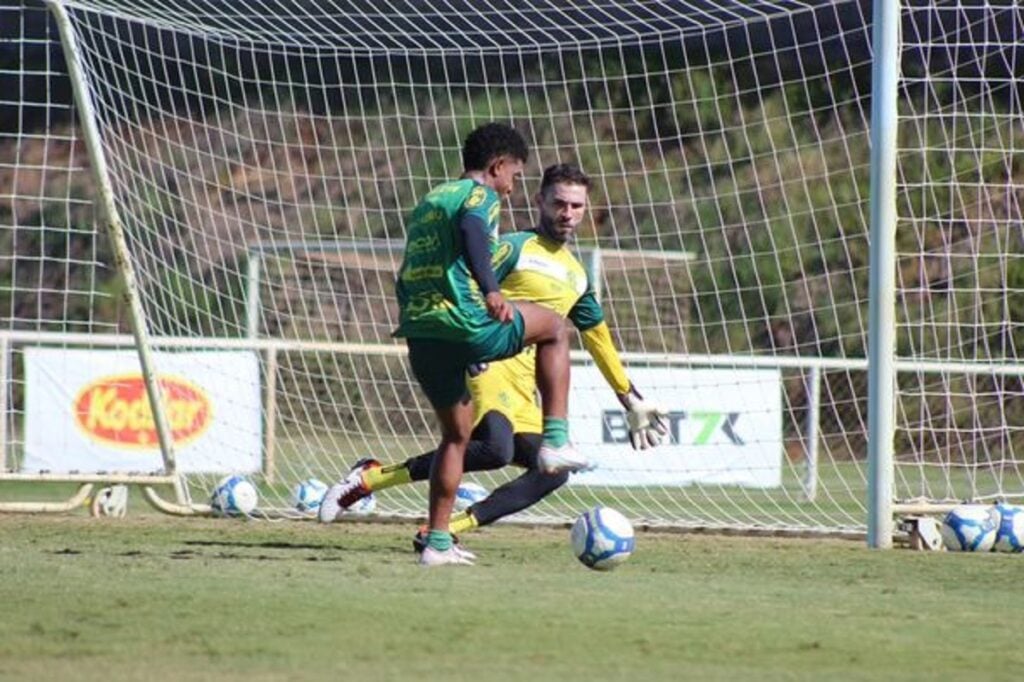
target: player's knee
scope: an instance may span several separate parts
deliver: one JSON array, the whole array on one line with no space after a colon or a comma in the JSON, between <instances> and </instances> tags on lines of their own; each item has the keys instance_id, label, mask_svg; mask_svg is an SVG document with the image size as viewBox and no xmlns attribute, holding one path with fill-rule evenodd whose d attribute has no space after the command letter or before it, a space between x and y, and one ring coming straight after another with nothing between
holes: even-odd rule
<instances>
[{"instance_id":1,"label":"player's knee","mask_svg":"<svg viewBox=\"0 0 1024 682\"><path fill-rule=\"evenodd\" d=\"M511 439L493 439L489 444L491 453L501 468L512 463L515 451L514 444Z\"/></svg>"},{"instance_id":2,"label":"player's knee","mask_svg":"<svg viewBox=\"0 0 1024 682\"><path fill-rule=\"evenodd\" d=\"M470 441L472 430L472 408L467 403L444 411L438 410L442 435L442 441L453 443L463 446Z\"/></svg>"},{"instance_id":3,"label":"player's knee","mask_svg":"<svg viewBox=\"0 0 1024 682\"><path fill-rule=\"evenodd\" d=\"M531 343L568 343L569 337L569 331L563 318L553 311L535 305L530 308L531 312L528 318L527 336Z\"/></svg>"},{"instance_id":4,"label":"player's knee","mask_svg":"<svg viewBox=\"0 0 1024 682\"><path fill-rule=\"evenodd\" d=\"M554 341L567 341L569 337L569 331L564 318L552 311L546 311L550 313L546 317L545 324L548 332Z\"/></svg>"},{"instance_id":5,"label":"player's knee","mask_svg":"<svg viewBox=\"0 0 1024 682\"><path fill-rule=\"evenodd\" d=\"M465 426L458 424L446 424L442 426L442 442L454 444L464 449L471 440L471 429Z\"/></svg>"},{"instance_id":6,"label":"player's knee","mask_svg":"<svg viewBox=\"0 0 1024 682\"><path fill-rule=\"evenodd\" d=\"M557 317L554 323L554 327L553 331L554 337L554 342L558 344L568 344L569 340L569 329L565 322L562 318Z\"/></svg>"}]
</instances>

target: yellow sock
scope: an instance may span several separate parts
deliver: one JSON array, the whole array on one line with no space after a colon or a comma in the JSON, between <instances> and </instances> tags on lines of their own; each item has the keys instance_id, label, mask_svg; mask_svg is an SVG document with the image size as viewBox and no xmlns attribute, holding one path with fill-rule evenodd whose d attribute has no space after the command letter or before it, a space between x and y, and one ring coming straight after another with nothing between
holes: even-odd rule
<instances>
[{"instance_id":1,"label":"yellow sock","mask_svg":"<svg viewBox=\"0 0 1024 682\"><path fill-rule=\"evenodd\" d=\"M474 516L469 512L461 512L452 515L449 524L449 532L456 534L463 533L476 528L480 525Z\"/></svg>"},{"instance_id":2,"label":"yellow sock","mask_svg":"<svg viewBox=\"0 0 1024 682\"><path fill-rule=\"evenodd\" d=\"M399 485L408 483L412 480L409 471L404 464L391 465L380 467L374 467L364 470L362 474L363 482L371 491L375 491Z\"/></svg>"}]
</instances>

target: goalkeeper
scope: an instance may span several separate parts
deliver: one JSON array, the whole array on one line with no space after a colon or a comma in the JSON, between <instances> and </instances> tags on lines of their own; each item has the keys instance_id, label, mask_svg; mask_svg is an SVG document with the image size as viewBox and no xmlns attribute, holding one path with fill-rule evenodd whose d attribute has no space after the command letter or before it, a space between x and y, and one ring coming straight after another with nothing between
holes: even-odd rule
<instances>
[{"instance_id":1,"label":"goalkeeper","mask_svg":"<svg viewBox=\"0 0 1024 682\"><path fill-rule=\"evenodd\" d=\"M493 266L501 282L501 291L510 301L533 301L571 320L581 332L583 343L626 410L632 446L640 451L659 444L668 431L663 411L643 399L626 374L585 270L567 246L585 215L592 180L575 166L560 164L546 168L536 200L540 215L539 224L532 230L502 236ZM474 408L474 427L464 462L464 472L492 470L514 463L527 471L497 489L484 500L451 517L449 531L457 534L492 522L531 506L564 484L568 478L568 471L547 472L538 458L541 443L542 417L536 401L535 352L531 346L515 357L493 363L468 380ZM338 489L340 510L348 507L374 491L428 478L436 453L431 452L386 467L371 459L359 461ZM422 530L415 541L418 551L424 547ZM459 546L457 550L470 560L469 553Z\"/></svg>"}]
</instances>

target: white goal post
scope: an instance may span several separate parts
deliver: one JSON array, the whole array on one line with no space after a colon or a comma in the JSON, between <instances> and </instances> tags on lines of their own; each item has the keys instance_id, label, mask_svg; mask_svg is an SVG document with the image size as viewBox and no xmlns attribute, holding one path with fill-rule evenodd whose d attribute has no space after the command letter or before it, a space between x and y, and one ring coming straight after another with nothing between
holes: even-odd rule
<instances>
[{"instance_id":1,"label":"white goal post","mask_svg":"<svg viewBox=\"0 0 1024 682\"><path fill-rule=\"evenodd\" d=\"M0 511L6 485L24 496L24 478L110 481L108 473L53 472L35 432L40 377L60 387L57 367L111 362L128 337L151 405L209 384L202 429L180 429L180 415L157 410L143 443L159 462L153 471L123 474L141 485L175 484L167 511L201 512L219 476L245 470L259 486L261 514L297 518L290 491L302 479L337 480L361 456L397 462L434 446L433 419L395 341L394 264L401 259L404 217L427 188L460 173L459 147L468 130L491 119L510 122L532 146L526 177L503 212L503 231L528 227L534 218L530 200L544 165L575 162L594 178L593 206L574 246L597 285L610 327L639 389L670 408L675 443L654 453L633 454L619 439L615 401L580 351L574 352L572 436L604 464L516 518L532 522L564 522L595 501L614 506L640 525L866 535L874 547L892 543L892 514L1024 497L1024 399L1018 350L1024 342L1024 260L1021 236L1022 9L983 2L937 2L922 6L846 1L582 2L564 6L544 0L513 0L496 9L484 3L267 0L258 7L212 0L22 0L20 33L4 38L30 56L36 44L66 60L67 70L22 59L18 74L74 84L75 102L20 92L17 117L0 117L0 237L9 248L0 263L7 308L0 328L4 373ZM409 517L425 511L425 485L392 488L377 495L378 513ZM70 432L69 458L94 447L78 426ZM491 490L517 473L511 469L472 476Z\"/></svg>"}]
</instances>

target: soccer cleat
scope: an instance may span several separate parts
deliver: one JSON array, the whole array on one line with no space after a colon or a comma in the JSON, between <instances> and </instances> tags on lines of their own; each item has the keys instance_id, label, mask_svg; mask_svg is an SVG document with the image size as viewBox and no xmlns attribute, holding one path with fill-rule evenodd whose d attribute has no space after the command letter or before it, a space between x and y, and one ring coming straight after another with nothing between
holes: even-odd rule
<instances>
[{"instance_id":1,"label":"soccer cleat","mask_svg":"<svg viewBox=\"0 0 1024 682\"><path fill-rule=\"evenodd\" d=\"M557 448L542 444L538 454L538 464L541 471L548 474L567 472L582 472L592 470L597 467L587 458L577 451L571 443L567 443Z\"/></svg>"},{"instance_id":2,"label":"soccer cleat","mask_svg":"<svg viewBox=\"0 0 1024 682\"><path fill-rule=\"evenodd\" d=\"M336 520L341 511L339 500L344 485L344 481L329 487L320 504L318 510L318 519L320 523L331 523Z\"/></svg>"},{"instance_id":3,"label":"soccer cleat","mask_svg":"<svg viewBox=\"0 0 1024 682\"><path fill-rule=\"evenodd\" d=\"M336 520L339 514L373 492L363 482L363 472L367 469L381 466L380 462L371 458L365 458L358 461L342 481L330 487L327 491L319 507L318 518L321 523L330 523Z\"/></svg>"},{"instance_id":4,"label":"soccer cleat","mask_svg":"<svg viewBox=\"0 0 1024 682\"><path fill-rule=\"evenodd\" d=\"M454 545L447 550L443 551L437 550L431 547L426 547L420 555L418 562L421 566L430 567L445 565L474 565L474 560L461 553Z\"/></svg>"},{"instance_id":5,"label":"soccer cleat","mask_svg":"<svg viewBox=\"0 0 1024 682\"><path fill-rule=\"evenodd\" d=\"M428 527L425 525L418 530L413 539L413 544L414 550L418 553L422 553L427 546L427 539ZM477 557L474 553L462 546L457 536L452 534L453 547L457 553L471 561L475 561Z\"/></svg>"}]
</instances>

